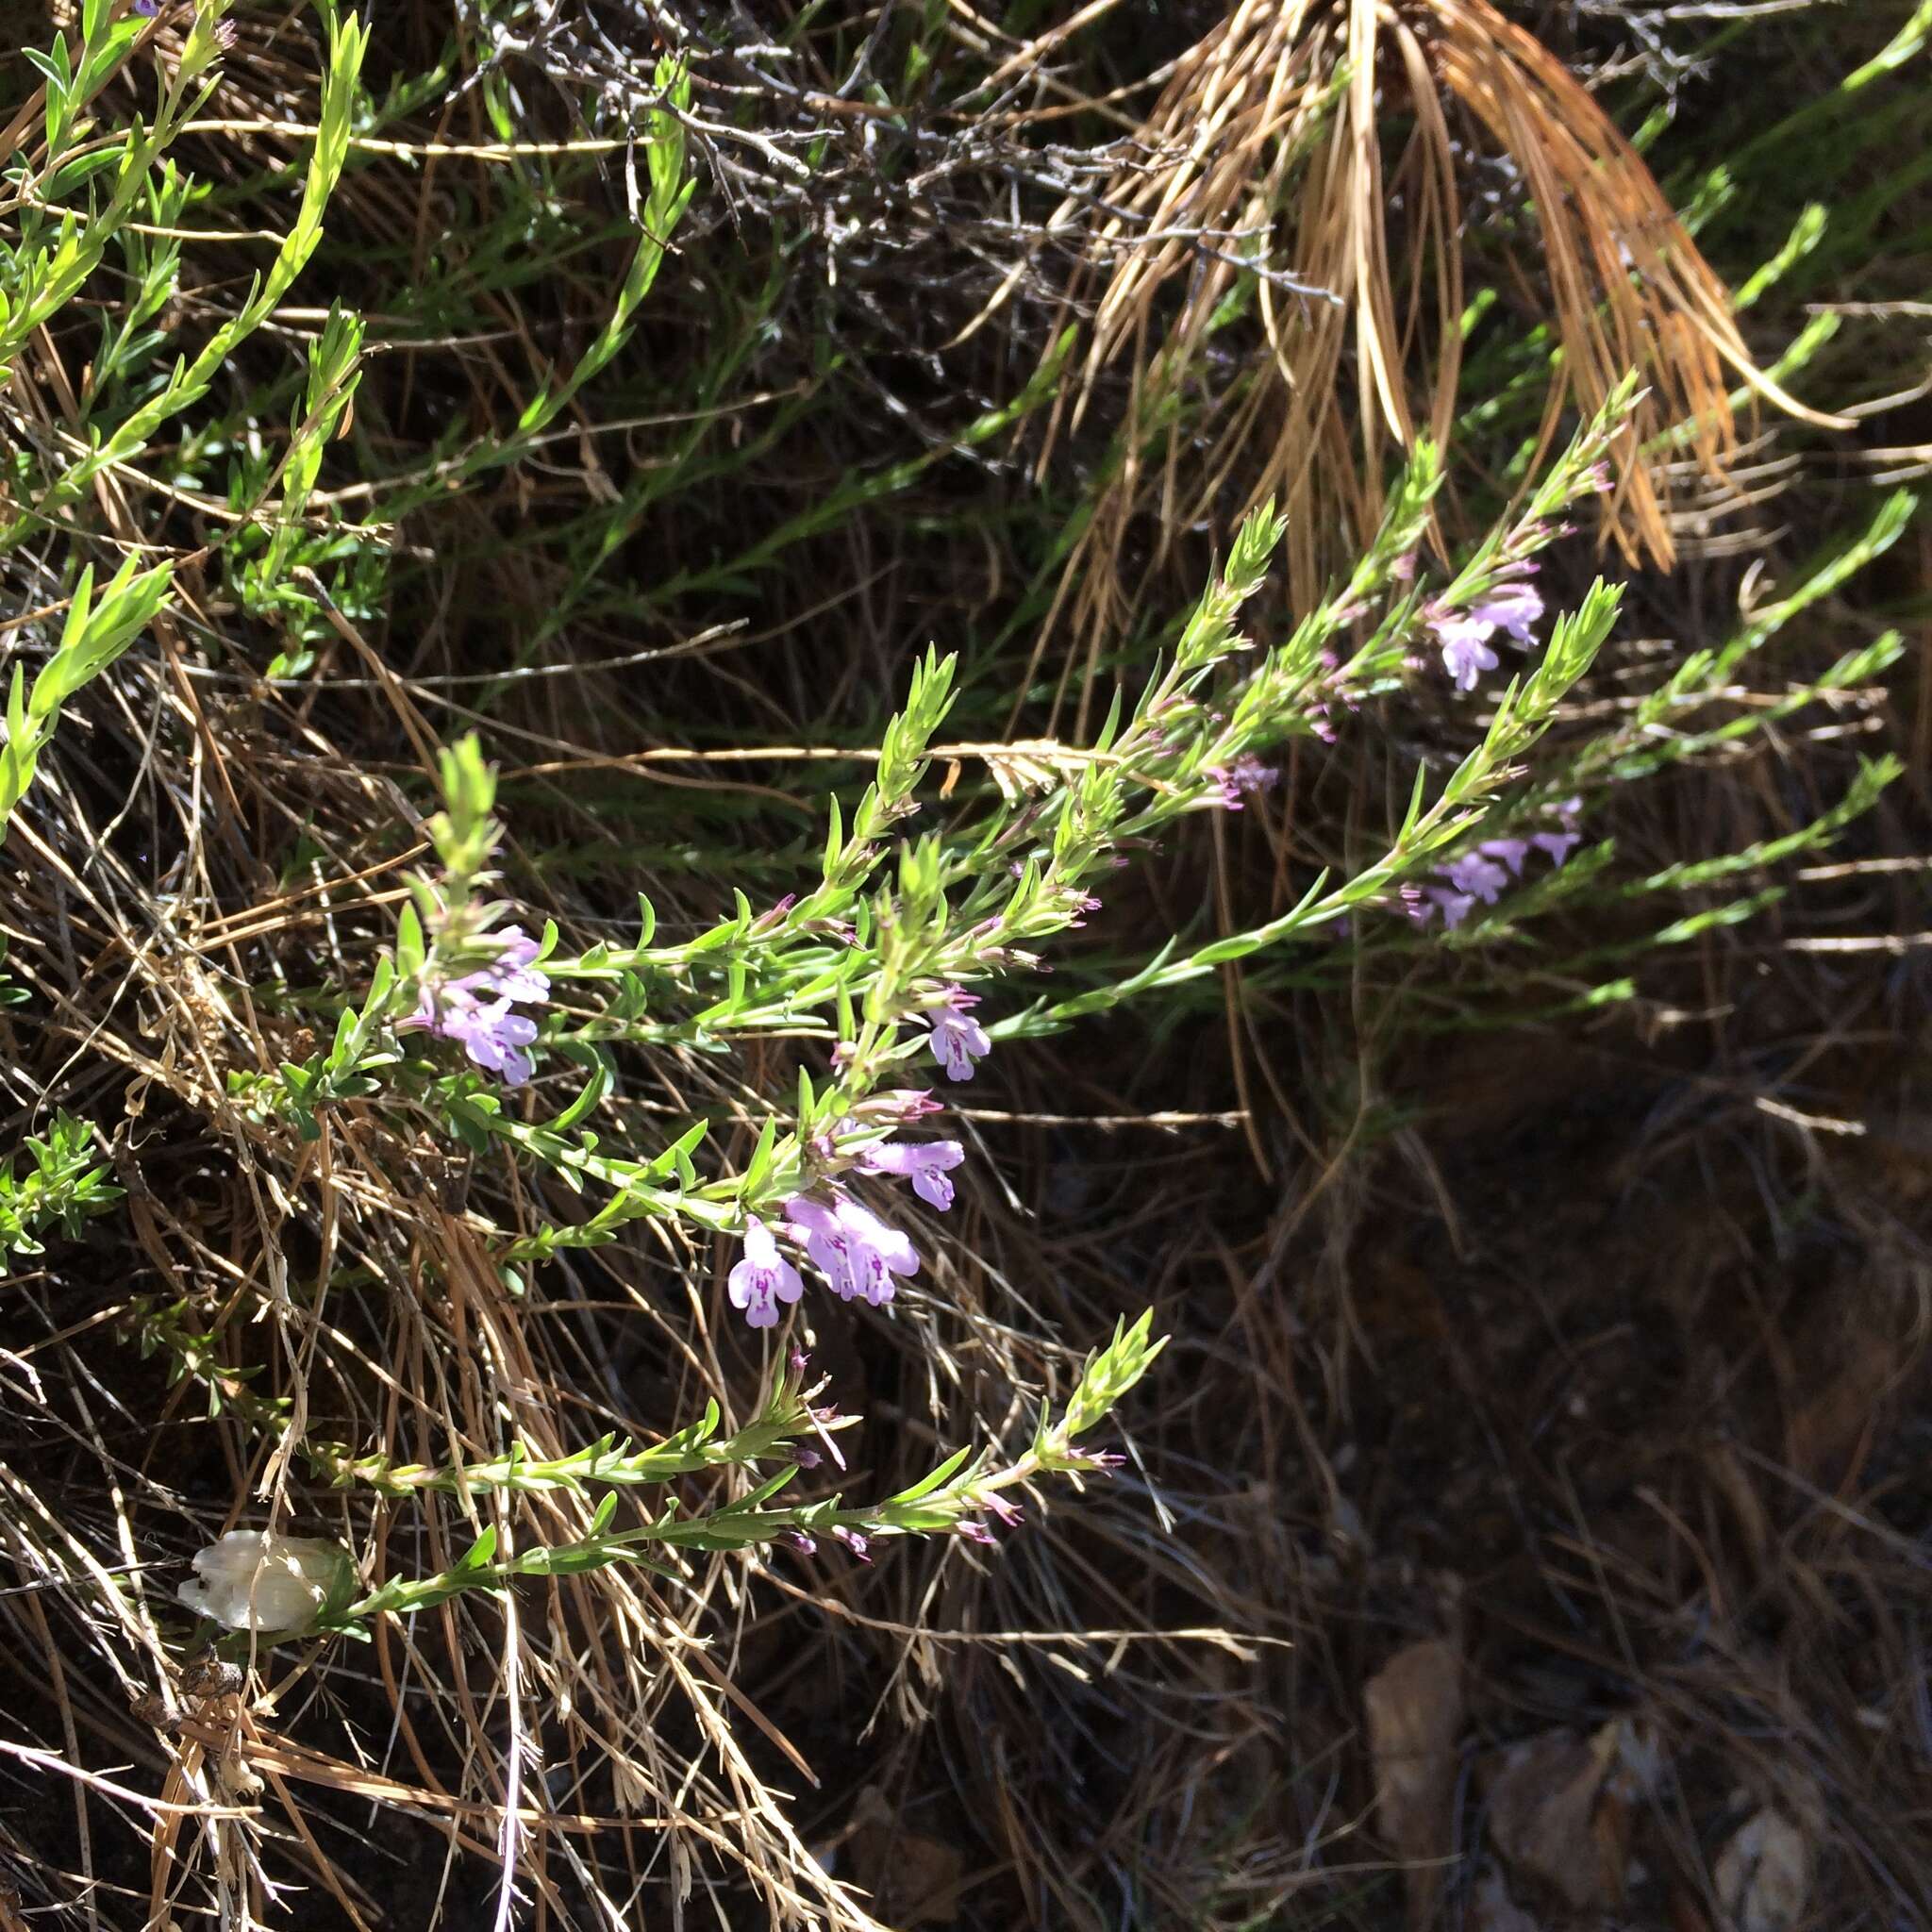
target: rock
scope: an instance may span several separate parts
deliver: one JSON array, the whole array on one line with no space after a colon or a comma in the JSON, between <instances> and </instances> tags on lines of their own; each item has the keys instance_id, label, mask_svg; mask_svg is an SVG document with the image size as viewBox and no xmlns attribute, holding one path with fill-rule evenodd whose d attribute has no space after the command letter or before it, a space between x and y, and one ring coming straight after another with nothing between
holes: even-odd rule
<instances>
[{"instance_id":1,"label":"rock","mask_svg":"<svg viewBox=\"0 0 1932 1932\"><path fill-rule=\"evenodd\" d=\"M1714 1874L1716 1892L1726 1918L1727 1932L1791 1932L1804 1917L1812 1877L1812 1860L1809 1843L1799 1828L1779 1813L1769 1809L1760 1811L1737 1831L1719 1856Z\"/></svg>"},{"instance_id":2,"label":"rock","mask_svg":"<svg viewBox=\"0 0 1932 1932\"><path fill-rule=\"evenodd\" d=\"M1420 1929L1432 1920L1443 1883L1443 1863L1453 1851L1453 1806L1457 1769L1457 1742L1464 1718L1460 1653L1451 1641L1433 1640L1407 1646L1364 1687L1364 1701L1371 1753L1375 1773L1377 1816L1382 1835L1409 1870L1406 1873L1410 1926Z\"/></svg>"}]
</instances>

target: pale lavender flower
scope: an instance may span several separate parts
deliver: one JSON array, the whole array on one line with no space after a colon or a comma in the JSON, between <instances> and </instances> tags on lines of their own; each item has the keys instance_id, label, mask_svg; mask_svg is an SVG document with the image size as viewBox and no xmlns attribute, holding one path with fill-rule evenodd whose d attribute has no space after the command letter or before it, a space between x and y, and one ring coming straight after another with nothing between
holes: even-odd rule
<instances>
[{"instance_id":1,"label":"pale lavender flower","mask_svg":"<svg viewBox=\"0 0 1932 1932\"><path fill-rule=\"evenodd\" d=\"M1418 889L1403 888L1403 898L1408 916L1418 926L1428 926L1440 913L1447 929L1458 927L1474 908L1476 901L1473 895L1438 885L1429 885Z\"/></svg>"},{"instance_id":2,"label":"pale lavender flower","mask_svg":"<svg viewBox=\"0 0 1932 1932\"><path fill-rule=\"evenodd\" d=\"M530 969L541 949L540 942L524 932L520 925L510 925L492 937L502 941L502 951L493 965L468 979L483 982L500 998L535 1004L548 998L552 984L546 974Z\"/></svg>"},{"instance_id":3,"label":"pale lavender flower","mask_svg":"<svg viewBox=\"0 0 1932 1932\"><path fill-rule=\"evenodd\" d=\"M1262 792L1278 782L1279 769L1263 764L1253 753L1242 752L1226 767L1207 767L1208 775L1215 780L1221 791L1221 802L1227 810L1243 810L1243 796Z\"/></svg>"},{"instance_id":4,"label":"pale lavender flower","mask_svg":"<svg viewBox=\"0 0 1932 1932\"><path fill-rule=\"evenodd\" d=\"M947 1172L960 1165L965 1158L963 1147L957 1141L944 1141L926 1143L889 1141L869 1146L859 1153L859 1165L867 1172L891 1174L910 1179L915 1193L941 1211L948 1209L954 1201L954 1188Z\"/></svg>"},{"instance_id":5,"label":"pale lavender flower","mask_svg":"<svg viewBox=\"0 0 1932 1932\"><path fill-rule=\"evenodd\" d=\"M1559 867L1564 864L1571 852L1580 841L1580 835L1570 831L1545 832L1533 833L1530 842L1549 856L1555 865Z\"/></svg>"},{"instance_id":6,"label":"pale lavender flower","mask_svg":"<svg viewBox=\"0 0 1932 1932\"><path fill-rule=\"evenodd\" d=\"M991 1042L984 1028L971 1015L971 1008L980 1003L977 995L968 994L956 985L947 989L944 1002L924 1016L930 1029L932 1050L952 1080L968 1080L974 1076L974 1062L990 1053Z\"/></svg>"},{"instance_id":7,"label":"pale lavender flower","mask_svg":"<svg viewBox=\"0 0 1932 1932\"><path fill-rule=\"evenodd\" d=\"M1521 876L1527 853L1530 848L1528 840L1511 838L1501 838L1481 842L1478 848L1480 852L1501 862L1513 875Z\"/></svg>"},{"instance_id":8,"label":"pale lavender flower","mask_svg":"<svg viewBox=\"0 0 1932 1932\"><path fill-rule=\"evenodd\" d=\"M1434 607L1427 620L1441 648L1443 664L1458 691L1473 691L1481 672L1495 669L1499 661L1489 641L1500 628L1520 648L1528 649L1535 641L1533 626L1545 611L1542 597L1534 588L1522 582L1504 582L1494 587L1464 613L1456 615Z\"/></svg>"},{"instance_id":9,"label":"pale lavender flower","mask_svg":"<svg viewBox=\"0 0 1932 1932\"><path fill-rule=\"evenodd\" d=\"M834 1525L833 1534L847 1549L858 1561L867 1563L871 1560L868 1554L869 1541L862 1533L841 1525Z\"/></svg>"},{"instance_id":10,"label":"pale lavender flower","mask_svg":"<svg viewBox=\"0 0 1932 1932\"><path fill-rule=\"evenodd\" d=\"M1528 649L1535 641L1533 626L1543 614L1545 607L1542 597L1533 587L1519 582L1500 585L1471 608L1468 619L1506 632L1520 648Z\"/></svg>"},{"instance_id":11,"label":"pale lavender flower","mask_svg":"<svg viewBox=\"0 0 1932 1932\"><path fill-rule=\"evenodd\" d=\"M132 12L138 15L150 18L155 17L158 10L158 0L133 0Z\"/></svg>"},{"instance_id":12,"label":"pale lavender flower","mask_svg":"<svg viewBox=\"0 0 1932 1932\"><path fill-rule=\"evenodd\" d=\"M1486 644L1495 626L1474 617L1442 619L1433 624L1444 668L1457 690L1465 692L1474 689L1481 672L1495 669L1499 661L1498 655Z\"/></svg>"},{"instance_id":13,"label":"pale lavender flower","mask_svg":"<svg viewBox=\"0 0 1932 1932\"><path fill-rule=\"evenodd\" d=\"M815 1540L804 1530L794 1527L782 1531L782 1539L802 1554L808 1556L815 1554L817 1547Z\"/></svg>"},{"instance_id":14,"label":"pale lavender flower","mask_svg":"<svg viewBox=\"0 0 1932 1932\"><path fill-rule=\"evenodd\" d=\"M771 1328L778 1322L777 1303L795 1304L803 1293L803 1281L797 1270L780 1254L774 1234L761 1221L749 1219L743 1240L743 1257L728 1273L728 1294L732 1305L744 1312L748 1324L755 1329Z\"/></svg>"},{"instance_id":15,"label":"pale lavender flower","mask_svg":"<svg viewBox=\"0 0 1932 1932\"><path fill-rule=\"evenodd\" d=\"M783 1209L808 1258L823 1272L834 1291L846 1301L862 1295L873 1306L882 1306L892 1298L896 1285L893 1277L915 1274L920 1261L908 1239L848 1195L835 1191L830 1204L807 1195L793 1196Z\"/></svg>"},{"instance_id":16,"label":"pale lavender flower","mask_svg":"<svg viewBox=\"0 0 1932 1932\"><path fill-rule=\"evenodd\" d=\"M996 1539L985 1524L975 1519L960 1520L956 1525L957 1533L970 1541L990 1547L996 1547Z\"/></svg>"},{"instance_id":17,"label":"pale lavender flower","mask_svg":"<svg viewBox=\"0 0 1932 1932\"><path fill-rule=\"evenodd\" d=\"M1460 855L1440 870L1457 892L1467 894L1487 904L1493 904L1508 881L1508 874L1503 867L1478 851Z\"/></svg>"},{"instance_id":18,"label":"pale lavender flower","mask_svg":"<svg viewBox=\"0 0 1932 1932\"><path fill-rule=\"evenodd\" d=\"M508 1087L525 1085L534 1074L534 1060L526 1050L535 1041L539 1030L535 1022L513 1011L507 998L485 1005L458 1004L449 999L438 1009L427 992L414 1021L438 1036L457 1041L475 1066L499 1074Z\"/></svg>"},{"instance_id":19,"label":"pale lavender flower","mask_svg":"<svg viewBox=\"0 0 1932 1932\"><path fill-rule=\"evenodd\" d=\"M423 1030L461 1044L474 1064L499 1074L508 1086L522 1085L531 1077L535 1064L526 1050L538 1036L537 1023L512 1010L512 1002L538 1003L549 997L550 978L532 968L541 945L514 924L490 936L500 947L497 958L488 966L452 977L426 976L420 989L417 1011L399 1023L397 1031Z\"/></svg>"}]
</instances>

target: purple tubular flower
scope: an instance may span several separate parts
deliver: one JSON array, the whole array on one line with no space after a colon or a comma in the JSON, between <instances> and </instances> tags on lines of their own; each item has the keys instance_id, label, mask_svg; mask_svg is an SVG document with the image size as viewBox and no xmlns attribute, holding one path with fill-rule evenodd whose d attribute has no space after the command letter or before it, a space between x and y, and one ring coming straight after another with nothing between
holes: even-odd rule
<instances>
[{"instance_id":1,"label":"purple tubular flower","mask_svg":"<svg viewBox=\"0 0 1932 1932\"><path fill-rule=\"evenodd\" d=\"M834 1525L833 1534L847 1549L858 1561L869 1563L869 1540L860 1532L840 1525Z\"/></svg>"},{"instance_id":2,"label":"purple tubular flower","mask_svg":"<svg viewBox=\"0 0 1932 1932\"><path fill-rule=\"evenodd\" d=\"M1545 607L1541 595L1528 584L1511 583L1499 586L1470 608L1469 620L1507 633L1519 648L1527 649L1535 642L1533 625L1543 614Z\"/></svg>"},{"instance_id":3,"label":"purple tubular flower","mask_svg":"<svg viewBox=\"0 0 1932 1932\"><path fill-rule=\"evenodd\" d=\"M507 1086L515 1087L528 1082L534 1071L534 1062L526 1048L537 1039L537 1023L513 1011L506 998L484 1006L449 1004L439 1013L425 1019L423 1008L417 1016L434 1034L458 1041L474 1064L500 1075ZM425 1008L431 996L425 994Z\"/></svg>"},{"instance_id":4,"label":"purple tubular flower","mask_svg":"<svg viewBox=\"0 0 1932 1932\"><path fill-rule=\"evenodd\" d=\"M1555 865L1560 867L1566 860L1571 852L1580 841L1580 835L1570 831L1546 832L1533 834L1529 842L1548 855Z\"/></svg>"},{"instance_id":5,"label":"purple tubular flower","mask_svg":"<svg viewBox=\"0 0 1932 1932\"><path fill-rule=\"evenodd\" d=\"M1444 619L1434 625L1444 667L1457 690L1465 692L1474 689L1481 672L1494 669L1500 660L1486 641L1495 626L1474 617Z\"/></svg>"},{"instance_id":6,"label":"purple tubular flower","mask_svg":"<svg viewBox=\"0 0 1932 1932\"><path fill-rule=\"evenodd\" d=\"M1208 767L1208 775L1215 779L1221 791L1221 802L1227 810L1242 810L1244 795L1259 793L1278 782L1279 769L1265 765L1252 753L1242 752L1226 767Z\"/></svg>"},{"instance_id":7,"label":"purple tubular flower","mask_svg":"<svg viewBox=\"0 0 1932 1932\"><path fill-rule=\"evenodd\" d=\"M534 1060L525 1049L537 1039L537 1023L512 1010L512 1002L539 1003L549 997L550 978L531 966L541 947L514 924L491 936L501 946L497 959L486 967L452 977L425 979L416 1011L398 1024L398 1031L422 1030L460 1043L475 1065L499 1074L508 1086L525 1085L534 1073Z\"/></svg>"},{"instance_id":8,"label":"purple tubular flower","mask_svg":"<svg viewBox=\"0 0 1932 1932\"><path fill-rule=\"evenodd\" d=\"M497 937L503 941L503 949L495 964L463 982L485 984L501 999L535 1003L548 998L552 985L546 974L530 969L541 949L540 943L524 932L519 925L505 927Z\"/></svg>"},{"instance_id":9,"label":"purple tubular flower","mask_svg":"<svg viewBox=\"0 0 1932 1932\"><path fill-rule=\"evenodd\" d=\"M974 1062L990 1053L991 1042L984 1028L972 1017L970 1009L979 1003L978 996L966 993L956 986L947 989L945 1001L924 1016L930 1029L932 1050L952 1080L968 1080L974 1076Z\"/></svg>"},{"instance_id":10,"label":"purple tubular flower","mask_svg":"<svg viewBox=\"0 0 1932 1932\"><path fill-rule=\"evenodd\" d=\"M1513 875L1521 876L1525 858L1530 847L1527 840L1512 838L1502 838L1482 842L1477 848L1479 852L1501 862Z\"/></svg>"},{"instance_id":11,"label":"purple tubular flower","mask_svg":"<svg viewBox=\"0 0 1932 1932\"><path fill-rule=\"evenodd\" d=\"M1508 881L1508 874L1502 866L1478 851L1459 856L1441 870L1457 892L1467 894L1487 904L1493 904Z\"/></svg>"},{"instance_id":12,"label":"purple tubular flower","mask_svg":"<svg viewBox=\"0 0 1932 1932\"><path fill-rule=\"evenodd\" d=\"M1544 601L1535 589L1522 582L1505 582L1493 588L1463 614L1456 615L1435 608L1428 619L1441 652L1444 666L1458 691L1473 691L1481 672L1494 669L1499 660L1488 641L1500 628L1520 648L1528 649L1535 641L1533 626L1544 612Z\"/></svg>"},{"instance_id":13,"label":"purple tubular flower","mask_svg":"<svg viewBox=\"0 0 1932 1932\"><path fill-rule=\"evenodd\" d=\"M948 1209L954 1201L954 1186L946 1174L964 1161L964 1150L959 1142L947 1141L922 1144L888 1141L863 1149L858 1163L867 1172L891 1174L910 1179L915 1193L941 1211Z\"/></svg>"},{"instance_id":14,"label":"purple tubular flower","mask_svg":"<svg viewBox=\"0 0 1932 1932\"><path fill-rule=\"evenodd\" d=\"M841 1298L847 1301L862 1296L874 1307L891 1300L897 1287L893 1277L915 1274L920 1261L909 1241L848 1195L837 1191L829 1204L807 1195L793 1196L783 1209L807 1255Z\"/></svg>"},{"instance_id":15,"label":"purple tubular flower","mask_svg":"<svg viewBox=\"0 0 1932 1932\"><path fill-rule=\"evenodd\" d=\"M744 1312L748 1324L755 1329L771 1328L778 1322L777 1303L795 1304L803 1293L803 1281L797 1270L780 1253L770 1228L754 1217L748 1221L743 1241L744 1256L731 1270L726 1282L731 1304Z\"/></svg>"},{"instance_id":16,"label":"purple tubular flower","mask_svg":"<svg viewBox=\"0 0 1932 1932\"><path fill-rule=\"evenodd\" d=\"M1429 885L1417 890L1403 888L1404 904L1412 922L1419 926L1426 926L1441 913L1446 928L1455 929L1465 920L1477 903L1473 895L1438 885Z\"/></svg>"}]
</instances>

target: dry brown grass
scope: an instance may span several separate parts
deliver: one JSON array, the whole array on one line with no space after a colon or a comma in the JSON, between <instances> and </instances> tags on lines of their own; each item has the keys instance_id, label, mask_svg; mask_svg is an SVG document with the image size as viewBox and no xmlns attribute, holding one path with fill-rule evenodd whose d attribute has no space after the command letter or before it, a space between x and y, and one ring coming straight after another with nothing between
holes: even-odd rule
<instances>
[{"instance_id":1,"label":"dry brown grass","mask_svg":"<svg viewBox=\"0 0 1932 1932\"><path fill-rule=\"evenodd\" d=\"M1045 225L1079 238L1063 313L1089 319L1079 363L1054 416L1041 465L1106 395L1114 409L1104 484L1061 577L1056 613L1083 664L1083 718L1097 654L1117 641L1183 532L1225 529L1270 496L1289 508L1289 598L1302 610L1358 549L1379 519L1393 456L1423 435L1454 444L1474 225L1505 203L1504 243L1480 258L1515 327L1546 326L1561 349L1544 397L1537 454L1547 452L1567 412L1592 413L1620 375L1642 369L1650 392L1617 447L1604 526L1628 560L1670 564L1675 548L1654 475L1638 452L1665 425L1689 425L1701 465L1718 471L1735 444L1729 378L1807 422L1827 422L1759 373L1731 314L1730 300L1637 154L1579 81L1531 35L1482 0L1244 0L1175 61L1120 169L1098 196L1069 195ZM1213 359L1229 307L1252 300L1255 353Z\"/></svg>"}]
</instances>

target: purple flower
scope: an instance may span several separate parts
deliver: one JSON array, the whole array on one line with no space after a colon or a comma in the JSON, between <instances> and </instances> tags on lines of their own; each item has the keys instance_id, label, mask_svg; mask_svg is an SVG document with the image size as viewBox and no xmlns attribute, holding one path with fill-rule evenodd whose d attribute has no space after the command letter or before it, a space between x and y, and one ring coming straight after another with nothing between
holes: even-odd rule
<instances>
[{"instance_id":1,"label":"purple flower","mask_svg":"<svg viewBox=\"0 0 1932 1932\"><path fill-rule=\"evenodd\" d=\"M1539 592L1528 584L1511 583L1499 586L1471 608L1468 619L1506 632L1520 648L1528 649L1535 641L1533 626L1544 612L1544 601Z\"/></svg>"},{"instance_id":2,"label":"purple flower","mask_svg":"<svg viewBox=\"0 0 1932 1932\"><path fill-rule=\"evenodd\" d=\"M500 998L535 1004L548 998L551 983L547 975L529 969L541 951L541 943L525 933L521 926L512 925L492 936L502 941L502 950L494 965L466 978L464 984L484 984Z\"/></svg>"},{"instance_id":3,"label":"purple flower","mask_svg":"<svg viewBox=\"0 0 1932 1932\"><path fill-rule=\"evenodd\" d=\"M848 1550L855 1558L861 1562L869 1562L869 1540L860 1532L839 1525L834 1525L833 1534Z\"/></svg>"},{"instance_id":4,"label":"purple flower","mask_svg":"<svg viewBox=\"0 0 1932 1932\"><path fill-rule=\"evenodd\" d=\"M990 1547L996 1547L996 1539L983 1522L971 1518L959 1521L956 1526L958 1533L969 1541Z\"/></svg>"},{"instance_id":5,"label":"purple flower","mask_svg":"<svg viewBox=\"0 0 1932 1932\"><path fill-rule=\"evenodd\" d=\"M1229 810L1242 810L1244 795L1257 793L1274 786L1278 780L1279 769L1265 765L1252 753L1242 752L1226 767L1207 767L1208 775L1214 779L1220 788L1221 803Z\"/></svg>"},{"instance_id":6,"label":"purple flower","mask_svg":"<svg viewBox=\"0 0 1932 1932\"><path fill-rule=\"evenodd\" d=\"M537 1023L512 1010L512 1002L538 1003L549 997L550 980L531 966L541 947L514 924L491 937L500 944L498 958L489 966L452 977L426 976L420 989L417 1011L398 1024L398 1031L422 1030L460 1043L475 1065L499 1074L508 1086L521 1086L531 1077L535 1064L525 1049L537 1039Z\"/></svg>"},{"instance_id":7,"label":"purple flower","mask_svg":"<svg viewBox=\"0 0 1932 1932\"><path fill-rule=\"evenodd\" d=\"M886 1142L867 1147L859 1154L859 1164L865 1171L909 1178L915 1193L943 1212L954 1201L954 1186L946 1174L964 1161L964 1148L957 1141L944 1141L927 1143Z\"/></svg>"},{"instance_id":8,"label":"purple flower","mask_svg":"<svg viewBox=\"0 0 1932 1932\"><path fill-rule=\"evenodd\" d=\"M916 1274L920 1260L906 1235L891 1228L853 1198L836 1190L829 1204L808 1195L793 1196L783 1209L807 1255L841 1298L848 1301L861 1295L873 1306L882 1306L893 1297L896 1277Z\"/></svg>"},{"instance_id":9,"label":"purple flower","mask_svg":"<svg viewBox=\"0 0 1932 1932\"><path fill-rule=\"evenodd\" d=\"M1419 926L1427 926L1440 913L1447 929L1455 929L1465 920L1476 903L1473 895L1440 886L1430 885L1415 890L1405 888L1403 893L1408 916Z\"/></svg>"},{"instance_id":10,"label":"purple flower","mask_svg":"<svg viewBox=\"0 0 1932 1932\"><path fill-rule=\"evenodd\" d=\"M1457 616L1433 606L1427 620L1441 648L1443 664L1458 691L1473 691L1481 672L1494 669L1499 660L1488 641L1500 628L1521 648L1527 649L1535 641L1533 627L1546 608L1540 593L1527 584L1507 581L1496 586L1462 614Z\"/></svg>"},{"instance_id":11,"label":"purple flower","mask_svg":"<svg viewBox=\"0 0 1932 1932\"><path fill-rule=\"evenodd\" d=\"M1467 894L1487 904L1493 904L1508 880L1508 874L1503 867L1478 851L1458 856L1440 871L1458 893Z\"/></svg>"},{"instance_id":12,"label":"purple flower","mask_svg":"<svg viewBox=\"0 0 1932 1932\"><path fill-rule=\"evenodd\" d=\"M513 1011L507 999L481 1005L450 1003L438 1011L431 1009L431 997L426 991L415 1020L436 1035L458 1041L475 1066L499 1074L508 1086L516 1087L528 1082L534 1071L534 1061L526 1049L537 1039L537 1023Z\"/></svg>"},{"instance_id":13,"label":"purple flower","mask_svg":"<svg viewBox=\"0 0 1932 1932\"><path fill-rule=\"evenodd\" d=\"M1502 838L1482 842L1477 849L1483 854L1501 862L1513 875L1521 876L1524 865L1529 847L1529 841L1514 838Z\"/></svg>"},{"instance_id":14,"label":"purple flower","mask_svg":"<svg viewBox=\"0 0 1932 1932\"><path fill-rule=\"evenodd\" d=\"M794 1527L782 1531L782 1539L802 1554L808 1556L815 1554L817 1547L815 1540L805 1531Z\"/></svg>"},{"instance_id":15,"label":"purple flower","mask_svg":"<svg viewBox=\"0 0 1932 1932\"><path fill-rule=\"evenodd\" d=\"M1488 647L1487 641L1495 626L1473 617L1441 619L1432 625L1441 648L1443 664L1457 691L1467 691L1474 690L1480 672L1495 669L1499 661L1496 653Z\"/></svg>"},{"instance_id":16,"label":"purple flower","mask_svg":"<svg viewBox=\"0 0 1932 1932\"><path fill-rule=\"evenodd\" d=\"M795 1304L803 1293L803 1281L797 1270L780 1253L771 1230L758 1219L749 1219L743 1240L743 1257L731 1270L727 1280L730 1303L744 1312L748 1324L755 1329L774 1327L778 1320L777 1303Z\"/></svg>"},{"instance_id":17,"label":"purple flower","mask_svg":"<svg viewBox=\"0 0 1932 1932\"><path fill-rule=\"evenodd\" d=\"M133 0L132 13L151 18L157 14L158 9L158 0Z\"/></svg>"},{"instance_id":18,"label":"purple flower","mask_svg":"<svg viewBox=\"0 0 1932 1932\"><path fill-rule=\"evenodd\" d=\"M944 1002L924 1016L930 1028L932 1049L952 1080L968 1080L974 1076L974 1061L989 1054L991 1043L983 1027L971 1017L970 1009L979 1003L978 996L966 993L955 985L947 989Z\"/></svg>"},{"instance_id":19,"label":"purple flower","mask_svg":"<svg viewBox=\"0 0 1932 1932\"><path fill-rule=\"evenodd\" d=\"M1566 861L1570 853L1580 841L1580 835L1570 831L1551 832L1546 831L1533 834L1529 842L1547 854L1558 868Z\"/></svg>"}]
</instances>

